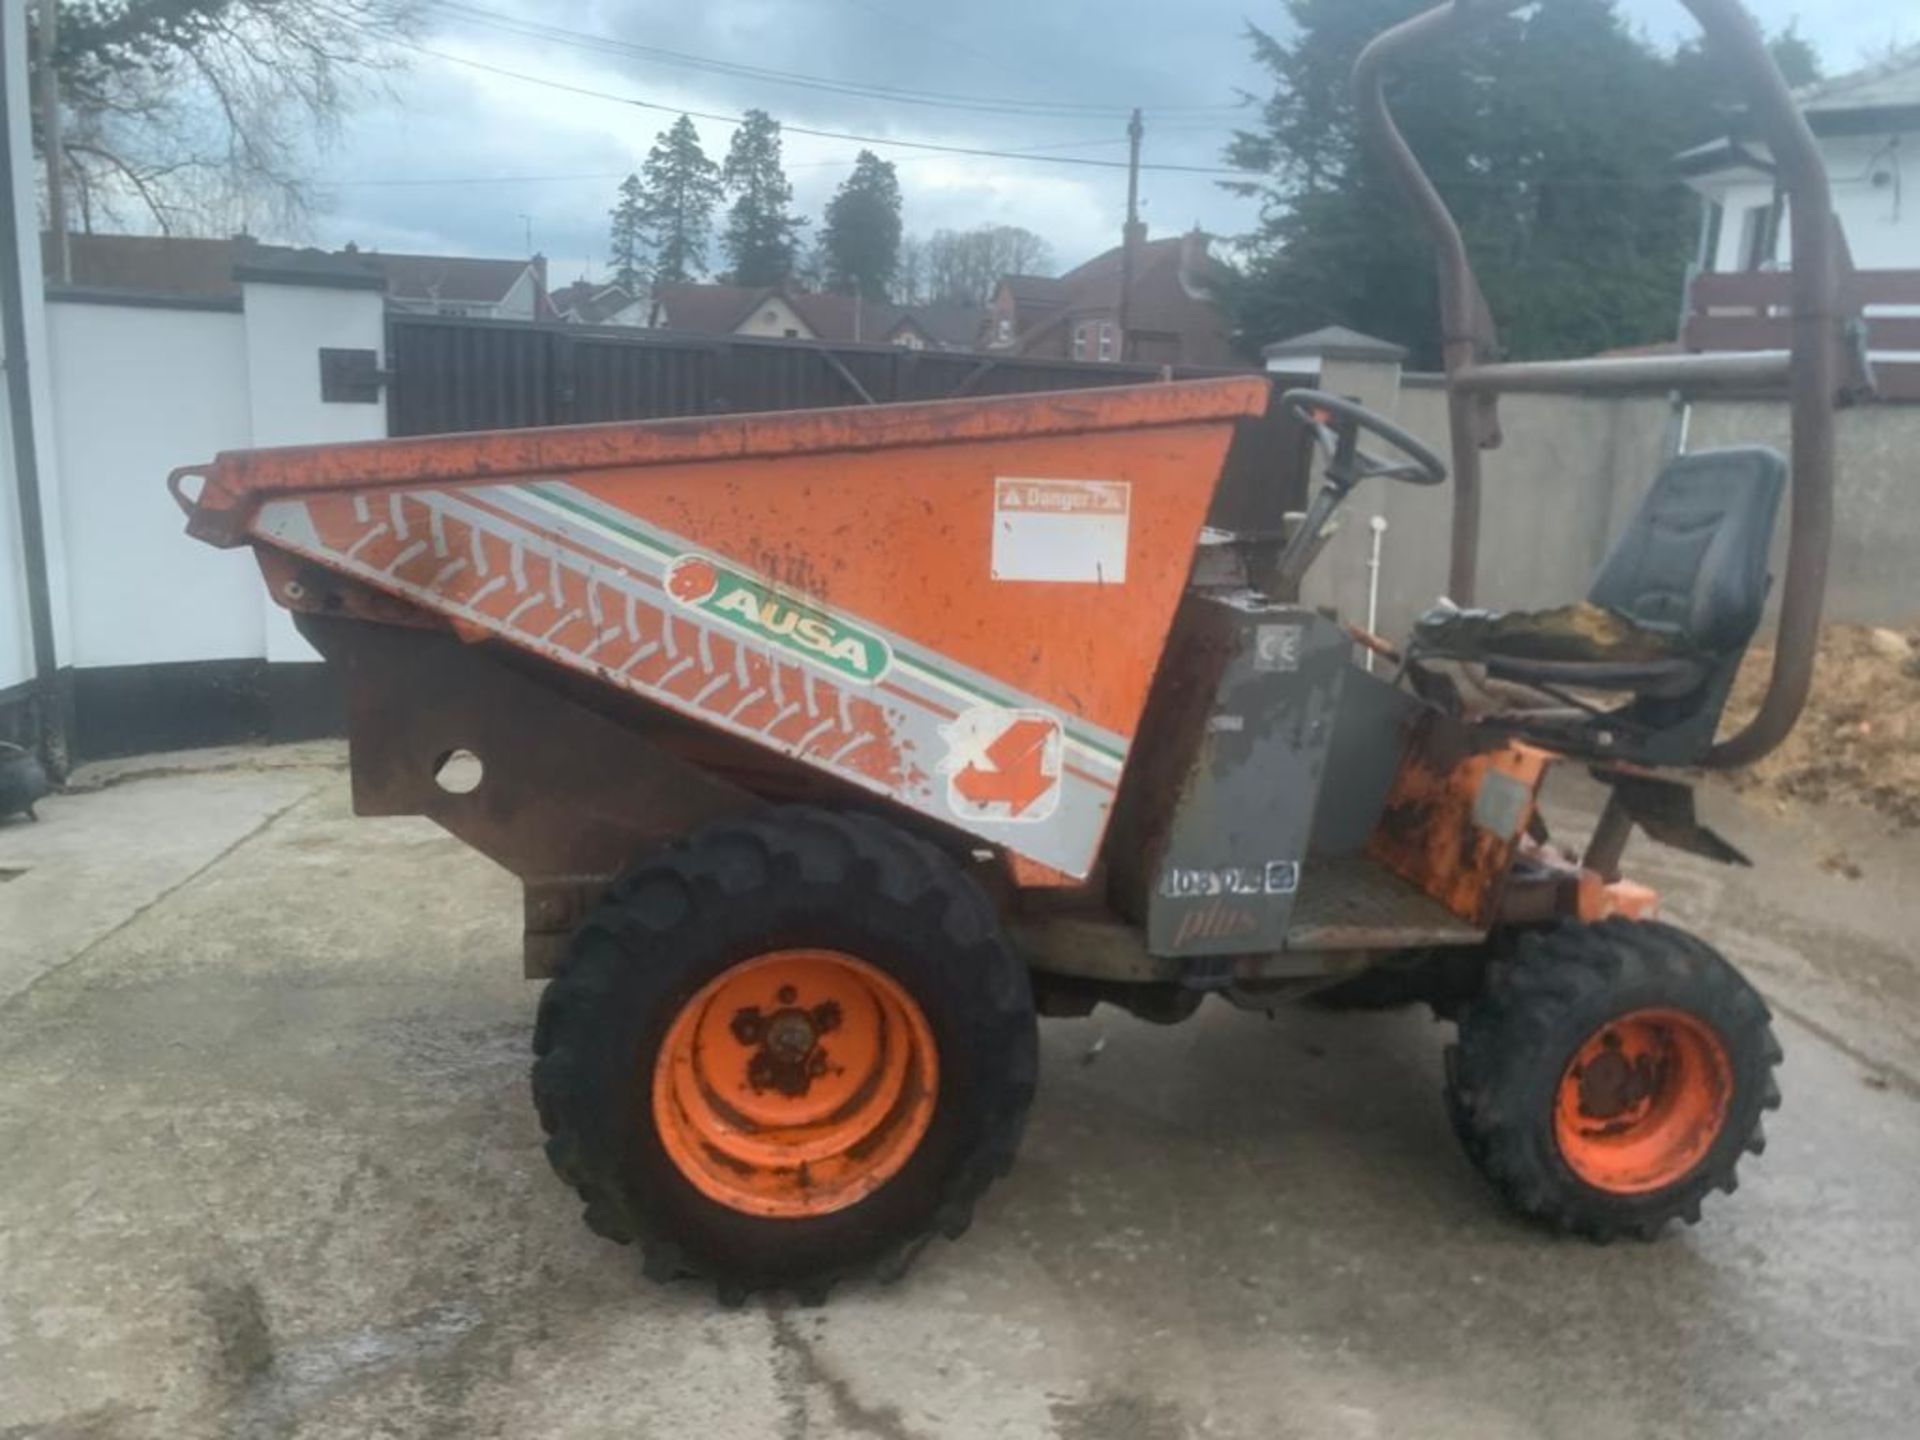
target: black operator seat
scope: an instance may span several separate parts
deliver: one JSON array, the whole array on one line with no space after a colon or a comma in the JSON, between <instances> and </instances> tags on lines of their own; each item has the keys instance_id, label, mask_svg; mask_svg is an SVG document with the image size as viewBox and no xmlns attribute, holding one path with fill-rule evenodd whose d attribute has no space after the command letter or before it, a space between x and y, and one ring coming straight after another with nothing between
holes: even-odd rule
<instances>
[{"instance_id":1,"label":"black operator seat","mask_svg":"<svg viewBox=\"0 0 1920 1440\"><path fill-rule=\"evenodd\" d=\"M1747 446L1703 451L1676 457L1660 472L1601 566L1584 604L1532 612L1433 610L1416 622L1413 648L1419 655L1479 662L1498 680L1623 692L1654 700L1689 696L1745 650L1762 616L1769 586L1768 553L1788 466L1782 454L1768 447Z\"/></svg>"}]
</instances>

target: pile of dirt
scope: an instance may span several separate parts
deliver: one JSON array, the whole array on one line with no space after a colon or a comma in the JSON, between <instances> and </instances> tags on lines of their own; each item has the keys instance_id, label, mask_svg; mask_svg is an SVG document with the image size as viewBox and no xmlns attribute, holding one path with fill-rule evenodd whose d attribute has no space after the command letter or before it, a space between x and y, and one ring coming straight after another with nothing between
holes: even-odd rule
<instances>
[{"instance_id":1,"label":"pile of dirt","mask_svg":"<svg viewBox=\"0 0 1920 1440\"><path fill-rule=\"evenodd\" d=\"M1736 788L1787 802L1846 801L1868 806L1897 820L1903 827L1920 828L1920 629L1899 630L1851 625L1827 626L1817 655L1812 692L1799 724L1781 747L1756 765L1730 776ZM1764 692L1773 660L1771 648L1756 645L1747 657L1726 710L1722 734L1732 734L1754 713Z\"/></svg>"}]
</instances>

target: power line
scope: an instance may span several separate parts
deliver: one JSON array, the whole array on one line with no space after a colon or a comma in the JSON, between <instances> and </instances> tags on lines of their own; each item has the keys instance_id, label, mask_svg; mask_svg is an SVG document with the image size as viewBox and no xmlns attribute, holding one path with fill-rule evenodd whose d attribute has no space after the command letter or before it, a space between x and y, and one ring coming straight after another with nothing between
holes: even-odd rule
<instances>
[{"instance_id":1,"label":"power line","mask_svg":"<svg viewBox=\"0 0 1920 1440\"><path fill-rule=\"evenodd\" d=\"M430 0L443 13L525 39L539 39L597 53L613 55L719 75L851 97L994 114L1034 116L1095 115L1118 117L1129 112L1126 106L976 96L871 83L847 81L686 53L542 23L455 0ZM1169 112L1211 112L1239 106L1165 106Z\"/></svg>"},{"instance_id":2,"label":"power line","mask_svg":"<svg viewBox=\"0 0 1920 1440\"><path fill-rule=\"evenodd\" d=\"M571 173L570 174L413 177L350 177L319 182L330 188L458 186L533 183L600 182L622 180L625 172Z\"/></svg>"},{"instance_id":3,"label":"power line","mask_svg":"<svg viewBox=\"0 0 1920 1440\"><path fill-rule=\"evenodd\" d=\"M1128 169L1127 161L1047 154L886 138L782 123L783 133L847 141L864 145L936 153L1106 169ZM728 125L743 125L745 118L647 101L499 66L385 36L386 41L440 60L484 72L569 93L666 114L681 115ZM1243 170L1162 162L1141 165L1141 170L1246 178L1248 173Z\"/></svg>"},{"instance_id":4,"label":"power line","mask_svg":"<svg viewBox=\"0 0 1920 1440\"><path fill-rule=\"evenodd\" d=\"M559 183L620 181L629 171L501 175L350 177L321 182L331 188L460 186L529 183ZM1126 134L1116 137L1063 141L1006 151L1007 156L1023 159L1042 157L1049 151L1110 144L1125 145L1130 142ZM831 159L787 163L783 168L789 170L851 167L857 157L843 156ZM934 155L906 156L893 164L912 164L937 159Z\"/></svg>"}]
</instances>

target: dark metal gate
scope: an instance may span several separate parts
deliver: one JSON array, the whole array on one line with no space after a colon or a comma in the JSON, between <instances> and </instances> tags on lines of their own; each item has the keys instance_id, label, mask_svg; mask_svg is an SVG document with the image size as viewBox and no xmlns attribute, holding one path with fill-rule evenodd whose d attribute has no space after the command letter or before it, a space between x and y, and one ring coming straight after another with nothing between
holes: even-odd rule
<instances>
[{"instance_id":1,"label":"dark metal gate","mask_svg":"<svg viewBox=\"0 0 1920 1440\"><path fill-rule=\"evenodd\" d=\"M618 327L559 326L394 313L388 320L389 433L397 436L497 428L801 408L1069 389L1233 373L1219 369L1083 362L908 349L896 346L728 336L710 337Z\"/></svg>"},{"instance_id":2,"label":"dark metal gate","mask_svg":"<svg viewBox=\"0 0 1920 1440\"><path fill-rule=\"evenodd\" d=\"M1242 373L1215 368L1104 363L737 336L700 336L618 327L587 327L393 313L387 321L389 435L398 436L711 414L786 410L1111 386ZM1299 501L1283 477L1298 446L1283 416L1272 412L1263 423L1246 426L1230 457L1213 523L1239 528L1277 526L1280 510Z\"/></svg>"}]
</instances>

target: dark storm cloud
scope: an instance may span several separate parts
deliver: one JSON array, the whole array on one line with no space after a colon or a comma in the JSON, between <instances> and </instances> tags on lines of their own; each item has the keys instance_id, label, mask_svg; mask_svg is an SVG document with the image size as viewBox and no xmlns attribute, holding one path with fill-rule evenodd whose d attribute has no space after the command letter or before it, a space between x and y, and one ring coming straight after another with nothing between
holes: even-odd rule
<instances>
[{"instance_id":1,"label":"dark storm cloud","mask_svg":"<svg viewBox=\"0 0 1920 1440\"><path fill-rule=\"evenodd\" d=\"M1147 110L1147 161L1214 166L1237 117L1229 109L1241 88L1261 89L1244 37L1245 21L1279 24L1279 6L1205 0L1107 0L1100 4L997 0L941 5L919 0L652 0L596 4L581 0L428 0L422 46L464 59L680 108L732 114L757 105L791 125L1007 150L1057 145L1059 155L1123 159L1124 106ZM606 215L618 177L637 165L670 115L573 95L415 53L385 99L361 110L321 169L337 181L315 239L474 253L519 253L530 224L534 244L555 260L556 280L569 279L604 254ZM1123 172L1021 161L935 156L875 147L899 166L910 232L993 221L1023 224L1051 239L1061 263L1072 264L1116 239L1124 198ZM1044 114L1001 114L816 90L757 77L697 70L630 53L515 33L472 14L473 7L586 36L871 87L1000 99L1061 108ZM1252 224L1251 207L1204 176L1149 173L1142 183L1146 217L1156 234L1198 224L1231 235ZM1857 1L1819 6L1799 26L1840 70L1890 38L1887 8ZM786 152L800 210L816 219L859 145L789 134ZM1686 33L1687 17L1675 0L1628 0L1622 9L1661 44ZM1805 0L1761 0L1756 8L1770 28L1784 25ZM475 177L550 177L489 184L370 184ZM709 153L723 153L728 127L702 122Z\"/></svg>"},{"instance_id":2,"label":"dark storm cloud","mask_svg":"<svg viewBox=\"0 0 1920 1440\"><path fill-rule=\"evenodd\" d=\"M746 0L708 5L490 3L483 8L583 34L863 85L1064 107L1044 114L1007 114L830 93L516 34L458 10L430 5L421 45L478 62L675 106L731 114L758 105L790 124L993 149L1065 146L1057 154L1117 160L1125 156L1123 107L1138 103L1148 110L1148 159L1213 166L1234 122L1235 86L1253 84L1238 5L1022 5L1005 0L951 7L866 0ZM573 266L602 252L606 211L617 176L637 164L669 116L569 95L413 53L388 102L366 107L323 167L337 185L318 239L511 253L520 248L529 215L537 247ZM911 231L1001 219L1048 233L1067 264L1107 242L1119 225L1123 172L1022 161L973 160L880 149L899 165ZM1144 194L1156 231L1195 223L1236 230L1245 220L1205 176L1151 176ZM786 151L801 210L816 217L860 146L790 135ZM371 185L367 182L496 175L606 176L484 186ZM727 127L702 123L709 150L724 148Z\"/></svg>"}]
</instances>

